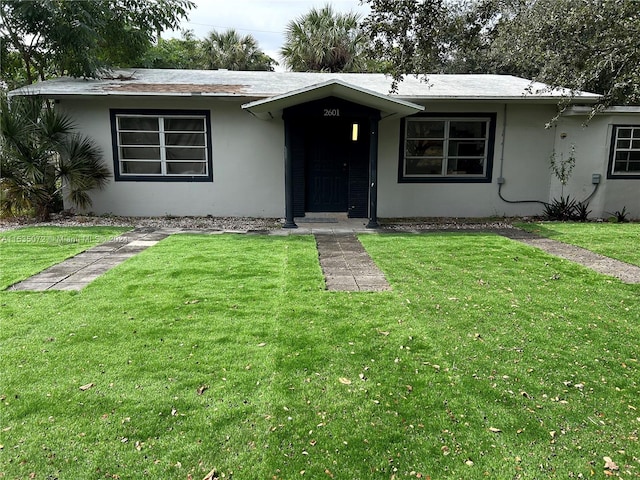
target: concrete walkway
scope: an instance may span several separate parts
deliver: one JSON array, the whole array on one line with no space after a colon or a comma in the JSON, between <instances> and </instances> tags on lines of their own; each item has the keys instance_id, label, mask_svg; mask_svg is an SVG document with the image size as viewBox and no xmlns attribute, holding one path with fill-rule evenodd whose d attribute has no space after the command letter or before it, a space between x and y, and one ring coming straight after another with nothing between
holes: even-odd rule
<instances>
[{"instance_id":1,"label":"concrete walkway","mask_svg":"<svg viewBox=\"0 0 640 480\"><path fill-rule=\"evenodd\" d=\"M168 236L171 232L146 228L148 229L135 229L98 246L89 249L6 289L16 291L76 290L80 290L97 278L134 255L157 243Z\"/></svg>"},{"instance_id":2,"label":"concrete walkway","mask_svg":"<svg viewBox=\"0 0 640 480\"><path fill-rule=\"evenodd\" d=\"M385 230L365 229L367 219L348 219L333 215L319 214L318 218L296 219L299 228L254 232L246 232L273 235L311 234L315 236L321 265L325 278L327 290L346 291L385 291L391 288L383 274L366 252L356 237L356 233L379 233ZM109 270L174 233L190 233L213 234L245 232L226 232L218 230L206 230L137 228L110 241L92 248L8 288L15 291L79 290ZM626 283L640 284L640 267L609 258L584 249L539 236L516 228L489 230L469 230L475 232L494 233L533 246L553 255L581 264L597 272L617 278ZM416 230L411 233L437 233L438 230Z\"/></svg>"},{"instance_id":3,"label":"concrete walkway","mask_svg":"<svg viewBox=\"0 0 640 480\"><path fill-rule=\"evenodd\" d=\"M129 232L68 259L8 288L13 291L80 290L100 276L121 263L174 233L222 234L226 232L202 230L165 229L140 228ZM315 225L290 231L264 232L274 234L314 234L316 239L320 264L324 274L327 290L334 291L380 291L391 290L387 280L364 249L354 233L359 228L332 227L326 228L324 221L320 227Z\"/></svg>"},{"instance_id":4,"label":"concrete walkway","mask_svg":"<svg viewBox=\"0 0 640 480\"><path fill-rule=\"evenodd\" d=\"M547 238L543 237L518 229L506 229L496 232L506 237L540 249L550 254L585 266L599 273L620 279L622 282L630 284L640 284L640 267L623 262L591 251L586 249Z\"/></svg>"},{"instance_id":5,"label":"concrete walkway","mask_svg":"<svg viewBox=\"0 0 640 480\"><path fill-rule=\"evenodd\" d=\"M374 233L380 230L366 228L369 219L359 219L347 218L347 214L337 213L311 213L307 217L294 219L299 228L268 232L272 234L293 235L314 235L317 247L319 260L325 279L325 283L327 291L382 291L391 290L390 286L382 272L373 261L357 238L356 233Z\"/></svg>"},{"instance_id":6,"label":"concrete walkway","mask_svg":"<svg viewBox=\"0 0 640 480\"><path fill-rule=\"evenodd\" d=\"M376 233L377 229L367 229L368 219L364 218L347 218L347 214L335 213L312 213L307 217L294 219L298 227L297 229L282 229L287 234L335 234Z\"/></svg>"},{"instance_id":7,"label":"concrete walkway","mask_svg":"<svg viewBox=\"0 0 640 480\"><path fill-rule=\"evenodd\" d=\"M355 234L319 234L315 235L320 264L324 275L327 290L332 291L385 291L391 288L384 275L379 269L365 250Z\"/></svg>"}]
</instances>

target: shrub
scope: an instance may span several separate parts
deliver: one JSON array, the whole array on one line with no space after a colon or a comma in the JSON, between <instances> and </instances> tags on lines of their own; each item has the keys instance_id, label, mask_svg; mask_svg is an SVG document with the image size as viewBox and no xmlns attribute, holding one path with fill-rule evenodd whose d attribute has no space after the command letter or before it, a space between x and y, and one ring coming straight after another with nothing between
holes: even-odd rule
<instances>
[{"instance_id":1,"label":"shrub","mask_svg":"<svg viewBox=\"0 0 640 480\"><path fill-rule=\"evenodd\" d=\"M589 203L587 202L577 201L568 197L560 197L560 199L555 199L550 203L545 203L544 215L545 219L553 221L578 221L583 222L587 221L588 216L592 211L588 209Z\"/></svg>"},{"instance_id":2,"label":"shrub","mask_svg":"<svg viewBox=\"0 0 640 480\"><path fill-rule=\"evenodd\" d=\"M545 219L555 221L566 221L571 220L575 217L576 201L568 196L566 197L562 196L558 199L553 199L551 203L545 203L544 214Z\"/></svg>"},{"instance_id":3,"label":"shrub","mask_svg":"<svg viewBox=\"0 0 640 480\"><path fill-rule=\"evenodd\" d=\"M582 222L586 222L591 211L588 209L589 205L588 201L580 201L576 203L575 208L574 214L575 220Z\"/></svg>"},{"instance_id":4,"label":"shrub","mask_svg":"<svg viewBox=\"0 0 640 480\"><path fill-rule=\"evenodd\" d=\"M612 216L609 220L616 223L626 223L629 221L628 217L628 213L630 213L626 211L626 206L623 206L622 210L618 210L612 213L609 212Z\"/></svg>"},{"instance_id":5,"label":"shrub","mask_svg":"<svg viewBox=\"0 0 640 480\"><path fill-rule=\"evenodd\" d=\"M47 220L51 213L62 210L63 191L71 202L80 207L91 206L91 200L87 193L91 189L103 187L109 175L109 171L102 162L101 152L92 140L75 132L75 126L69 116L58 113L49 105L36 98L14 98L10 104L4 96L0 101L0 186L2 214L35 214L40 220Z\"/></svg>"}]
</instances>

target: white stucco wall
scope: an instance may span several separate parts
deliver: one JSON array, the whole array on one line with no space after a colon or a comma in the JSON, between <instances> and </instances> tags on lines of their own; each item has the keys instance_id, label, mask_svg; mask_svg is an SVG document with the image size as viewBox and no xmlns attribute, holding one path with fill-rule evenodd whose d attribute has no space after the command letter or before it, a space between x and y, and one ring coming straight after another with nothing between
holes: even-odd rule
<instances>
[{"instance_id":1,"label":"white stucco wall","mask_svg":"<svg viewBox=\"0 0 640 480\"><path fill-rule=\"evenodd\" d=\"M613 125L640 125L640 113L633 114L626 113L622 114L601 114L594 117L588 123L586 115L578 115L564 116L559 119L556 129L555 147L557 154L563 153L566 159L570 153L571 146L575 145L576 165L564 191L564 196L569 195L577 200L582 201L588 198L594 190L592 182L592 174L601 174L601 182L589 200L590 218L607 218L614 212L625 208L631 219L640 219L640 179L607 178ZM554 177L551 198L561 195L561 184Z\"/></svg>"},{"instance_id":2,"label":"white stucco wall","mask_svg":"<svg viewBox=\"0 0 640 480\"><path fill-rule=\"evenodd\" d=\"M491 183L398 183L398 165L400 133L400 120L381 121L380 128L378 212L380 217L473 217L534 215L542 213L543 205L534 203L508 203L499 198L497 180L501 175L505 180L502 190L503 197L510 201L531 200L547 201L549 196L550 174L547 161L553 149L554 131L544 128L555 113L555 105L529 105L507 104L497 104L471 103L464 105L449 103L426 104L426 112L443 113L457 112L464 113L496 113L497 119L492 179ZM507 125L504 130L505 112Z\"/></svg>"},{"instance_id":3,"label":"white stucco wall","mask_svg":"<svg viewBox=\"0 0 640 480\"><path fill-rule=\"evenodd\" d=\"M241 109L241 101L220 101L198 98L171 99L117 98L62 99L57 107L71 114L82 131L94 139L103 151L106 165L113 172L112 141L109 108L180 109L210 110L213 159L213 182L139 182L127 181L115 182L112 177L105 189L90 192L94 204L87 210L99 214L108 214L137 216L192 215L278 217L284 216L284 170L283 149L284 137L282 120L268 122L256 119Z\"/></svg>"},{"instance_id":4,"label":"white stucco wall","mask_svg":"<svg viewBox=\"0 0 640 480\"><path fill-rule=\"evenodd\" d=\"M548 166L552 152L568 154L572 143L576 146L577 164L564 194L580 200L589 196L593 190L592 173L600 173L602 182L590 201L591 217L607 217L607 213L626 207L632 218L640 218L640 180L606 179L612 124L640 124L640 115L604 115L594 118L586 128L582 126L586 116L562 116L554 128L544 129L555 113L556 105L507 103L474 103L434 102L425 105L428 113L496 113L496 129L492 178L490 183L398 183L400 119L384 120L380 122L378 189L378 216L383 217L478 217L540 215L544 207L537 203L509 203L499 197L498 178L503 177L502 198L515 202L526 200L548 201L560 195L560 189ZM94 139L103 150L106 165L113 171L112 144L109 108L210 110L213 159L213 182L139 182L110 180L105 189L91 192L94 205L87 210L95 213L138 216L191 215L285 217L284 154L284 125L281 119L262 121L241 110L242 100L219 100L203 98L85 98L61 98L58 108L71 114L82 131Z\"/></svg>"}]
</instances>

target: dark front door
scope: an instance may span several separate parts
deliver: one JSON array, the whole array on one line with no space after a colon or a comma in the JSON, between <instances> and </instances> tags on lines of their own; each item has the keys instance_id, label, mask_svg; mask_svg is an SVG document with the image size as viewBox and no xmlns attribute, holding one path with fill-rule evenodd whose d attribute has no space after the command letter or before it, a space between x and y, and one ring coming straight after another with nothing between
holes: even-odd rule
<instances>
[{"instance_id":1,"label":"dark front door","mask_svg":"<svg viewBox=\"0 0 640 480\"><path fill-rule=\"evenodd\" d=\"M370 119L379 117L378 111L336 97L327 97L322 99L287 108L284 112L286 145L288 158L290 162L289 181L290 209L295 217L302 217L307 212L347 212L350 218L366 218L368 214L369 188L369 150L370 138L369 125Z\"/></svg>"},{"instance_id":2,"label":"dark front door","mask_svg":"<svg viewBox=\"0 0 640 480\"><path fill-rule=\"evenodd\" d=\"M315 120L313 127L308 129L305 148L306 168L306 210L310 212L347 212L349 205L349 183L350 143L351 139L350 123L336 118Z\"/></svg>"}]
</instances>

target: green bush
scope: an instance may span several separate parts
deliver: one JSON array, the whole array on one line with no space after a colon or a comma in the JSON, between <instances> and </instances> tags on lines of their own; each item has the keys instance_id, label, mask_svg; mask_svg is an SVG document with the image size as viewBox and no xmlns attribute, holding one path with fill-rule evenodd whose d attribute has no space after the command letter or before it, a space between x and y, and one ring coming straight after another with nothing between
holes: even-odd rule
<instances>
[{"instance_id":1,"label":"green bush","mask_svg":"<svg viewBox=\"0 0 640 480\"><path fill-rule=\"evenodd\" d=\"M91 206L91 200L87 193L91 189L103 187L109 175L109 171L103 163L101 151L91 139L75 132L75 126L70 117L54 110L52 106L36 98L13 98L10 105L5 96L0 101L0 187L2 215L32 214L45 221L51 213L62 210L63 191L70 202L80 207Z\"/></svg>"}]
</instances>

